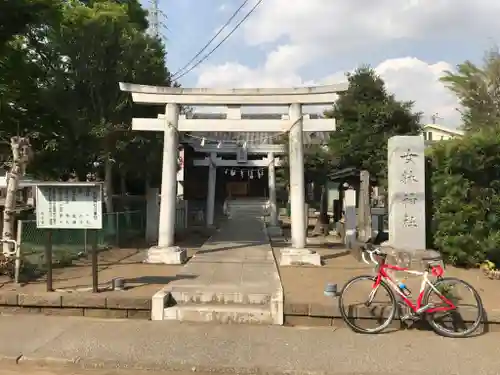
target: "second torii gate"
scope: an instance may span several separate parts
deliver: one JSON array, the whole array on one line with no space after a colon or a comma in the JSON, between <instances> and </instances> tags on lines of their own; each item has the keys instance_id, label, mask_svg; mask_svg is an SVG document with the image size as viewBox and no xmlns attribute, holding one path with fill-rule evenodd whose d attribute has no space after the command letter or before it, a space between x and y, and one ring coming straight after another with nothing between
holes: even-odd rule
<instances>
[{"instance_id":1,"label":"second torii gate","mask_svg":"<svg viewBox=\"0 0 500 375\"><path fill-rule=\"evenodd\" d=\"M209 170L206 218L206 222L209 227L213 225L214 221L215 196L216 184L216 167L262 167L268 169L269 198L270 224L267 231L272 235L281 235L278 219L276 189L276 178L275 167L281 166L281 162L279 158L275 158L273 153L268 153L267 157L260 160L248 160L244 163L234 160L227 160L217 157L217 152L211 152L208 157L201 160L194 160L194 166L207 166Z\"/></svg>"},{"instance_id":2,"label":"second torii gate","mask_svg":"<svg viewBox=\"0 0 500 375\"><path fill-rule=\"evenodd\" d=\"M303 131L312 132L335 131L335 119L311 119L302 113L302 105L325 105L334 103L336 93L347 90L347 84L285 89L224 89L176 88L120 83L121 91L131 92L133 101L140 104L166 105L165 118L133 118L132 129L140 131L164 131L159 233L158 245L149 250L147 262L170 264L180 264L186 261L186 250L175 246L174 239L175 226L176 182L178 132L212 131L217 132L289 132L289 147L292 247L281 252L281 264L286 265L300 263L321 265L319 254L306 249L306 234L304 230L306 224L305 203ZM241 119L241 106L289 106L289 119L264 120ZM225 106L227 110L227 118L223 120L217 119L192 119L180 114L180 105L191 106Z\"/></svg>"}]
</instances>

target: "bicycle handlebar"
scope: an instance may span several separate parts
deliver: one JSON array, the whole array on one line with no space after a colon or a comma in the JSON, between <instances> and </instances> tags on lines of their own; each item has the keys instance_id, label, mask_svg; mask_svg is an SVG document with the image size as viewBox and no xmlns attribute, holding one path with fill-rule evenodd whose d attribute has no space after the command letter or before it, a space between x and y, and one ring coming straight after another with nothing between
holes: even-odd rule
<instances>
[{"instance_id":1,"label":"bicycle handlebar","mask_svg":"<svg viewBox=\"0 0 500 375\"><path fill-rule=\"evenodd\" d=\"M366 258L366 254L364 253L368 253L370 260L373 264L378 265L379 262L374 258L374 255L386 255L380 250L381 249L377 247L372 250L366 249L367 248L362 249L361 255L362 257L363 262L367 264L371 264L370 263Z\"/></svg>"}]
</instances>

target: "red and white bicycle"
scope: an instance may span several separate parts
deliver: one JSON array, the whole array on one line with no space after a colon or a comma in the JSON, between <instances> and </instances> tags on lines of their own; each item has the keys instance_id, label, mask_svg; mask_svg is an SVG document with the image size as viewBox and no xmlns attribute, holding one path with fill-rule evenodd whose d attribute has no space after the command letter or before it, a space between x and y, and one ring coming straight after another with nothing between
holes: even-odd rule
<instances>
[{"instance_id":1,"label":"red and white bicycle","mask_svg":"<svg viewBox=\"0 0 500 375\"><path fill-rule=\"evenodd\" d=\"M443 336L456 338L469 336L478 329L483 319L484 312L480 296L472 286L461 279L450 277L443 277L444 271L440 257L421 259L427 264L423 272L386 263L387 254L382 252L380 248L371 246L371 249L364 249L362 253L363 260L368 264L367 255L376 266L376 276L368 275L354 277L345 284L340 293L335 293L339 298L339 309L343 319L350 328L356 332L363 333L379 333L388 327L396 316L399 304L406 308L407 312L401 317L401 321L415 321L425 317L435 332ZM394 271L421 276L421 283L420 290L415 302L410 301L411 292L404 281L399 281L389 275L388 272ZM350 292L366 282L366 290L352 294L362 301L354 304L347 303ZM473 304L465 302L465 298L460 288L470 295ZM362 318L370 318L370 327L365 328L360 325L368 320ZM385 294L388 300L384 302L380 297ZM359 311L360 307L365 312L361 314L352 311ZM377 314L377 308L383 310L383 314ZM465 308L462 314L459 310ZM466 317L461 317L464 312ZM375 321L377 325L373 326Z\"/></svg>"}]
</instances>

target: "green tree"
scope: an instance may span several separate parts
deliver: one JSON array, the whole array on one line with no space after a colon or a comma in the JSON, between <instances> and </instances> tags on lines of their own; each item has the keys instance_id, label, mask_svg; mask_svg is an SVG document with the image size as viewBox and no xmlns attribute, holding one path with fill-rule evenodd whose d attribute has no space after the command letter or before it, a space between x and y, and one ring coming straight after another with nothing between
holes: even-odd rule
<instances>
[{"instance_id":1,"label":"green tree","mask_svg":"<svg viewBox=\"0 0 500 375\"><path fill-rule=\"evenodd\" d=\"M91 168L94 163L100 163L103 167L105 186L106 207L109 212L113 211L111 196L113 192L113 166L119 164L117 158L125 148L130 146L131 139L127 137L134 109L129 95L120 91L117 83L121 81L169 85L170 77L164 63L165 51L159 41L148 36L130 20L128 3L121 4L114 1L95 1L87 5L77 1L67 1L64 6L63 18L60 27L48 36L55 54L61 63L54 70L54 82L52 96L53 103L61 117L69 123L72 141L79 144L78 148L83 149L87 156L88 164L84 167Z\"/></svg>"},{"instance_id":2,"label":"green tree","mask_svg":"<svg viewBox=\"0 0 500 375\"><path fill-rule=\"evenodd\" d=\"M58 14L57 9L59 2L58 0L4 0L0 2L0 52L4 45L16 35L24 34L30 27L37 26L46 23L50 20L55 20Z\"/></svg>"},{"instance_id":3,"label":"green tree","mask_svg":"<svg viewBox=\"0 0 500 375\"><path fill-rule=\"evenodd\" d=\"M476 131L485 128L499 127L500 121L500 52L497 47L486 52L484 59L483 66L481 67L469 61L459 64L456 72L447 71L441 79L450 90L455 93L463 109L462 112L463 126L465 131Z\"/></svg>"},{"instance_id":4,"label":"green tree","mask_svg":"<svg viewBox=\"0 0 500 375\"><path fill-rule=\"evenodd\" d=\"M3 36L9 35L9 41L4 44L0 54L0 138L4 147L0 148L0 153L3 158L10 154L10 138L17 135L26 136L38 143L37 153L46 147L50 148L54 143L53 132L59 122L52 107L45 105L49 80L45 65L47 52L50 48L44 41L45 31L51 27L51 23L57 25L61 9L55 1L34 1L30 3L53 4L53 9L45 8L47 17L38 19L38 23L23 24L23 27L10 28L3 24ZM27 5L31 2L21 1L16 6ZM11 3L3 2L0 6L5 6ZM0 11L1 16L5 15Z\"/></svg>"},{"instance_id":5,"label":"green tree","mask_svg":"<svg viewBox=\"0 0 500 375\"><path fill-rule=\"evenodd\" d=\"M376 177L380 184L385 185L387 177L387 142L390 137L397 135L417 135L420 131L420 113L413 112L413 103L397 101L393 94L388 93L382 79L370 67L363 67L348 75L349 86L347 91L339 93L339 97L331 110L325 112L325 116L335 118L337 122L335 132L331 135L329 143L329 152L338 159L338 163L335 167L342 168L353 167L369 171L372 177Z\"/></svg>"},{"instance_id":6,"label":"green tree","mask_svg":"<svg viewBox=\"0 0 500 375\"><path fill-rule=\"evenodd\" d=\"M27 136L30 140L36 156L30 164L30 171L40 177L56 180L73 172L83 179L88 171L105 172L95 168L96 161L107 166L108 182L111 166L115 165L124 166L123 170L139 178L151 175L141 162L146 161L153 171L159 171L162 137L154 133L144 134L131 132L129 128L132 116L153 117L165 109L132 105L131 98L119 92L118 81L165 85L170 85L170 75L165 66L165 52L161 42L146 35L147 15L137 0L97 0L85 2L54 0L22 0L14 4L2 2L0 7L36 3L53 4L50 16L41 16L38 24L31 20L10 30L0 58L0 139L4 141L0 153L7 157L11 154L9 138L14 135ZM8 29L6 23L2 22L3 31ZM0 12L0 18L9 13Z\"/></svg>"},{"instance_id":7,"label":"green tree","mask_svg":"<svg viewBox=\"0 0 500 375\"><path fill-rule=\"evenodd\" d=\"M124 5L129 18L130 22L134 23L139 30L144 31L148 28L148 23L147 16L148 12L142 7L140 1L136 0L79 0L83 3L90 7L94 7L95 4L100 2L101 3L109 2L109 1Z\"/></svg>"},{"instance_id":8,"label":"green tree","mask_svg":"<svg viewBox=\"0 0 500 375\"><path fill-rule=\"evenodd\" d=\"M429 151L429 159L431 163L432 211L432 222L431 229L434 245L444 256L447 261L457 266L474 266L488 259L500 267L500 253L498 245L500 238L500 171L498 167L500 160L500 132L489 129L467 134L464 138L435 143Z\"/></svg>"}]
</instances>

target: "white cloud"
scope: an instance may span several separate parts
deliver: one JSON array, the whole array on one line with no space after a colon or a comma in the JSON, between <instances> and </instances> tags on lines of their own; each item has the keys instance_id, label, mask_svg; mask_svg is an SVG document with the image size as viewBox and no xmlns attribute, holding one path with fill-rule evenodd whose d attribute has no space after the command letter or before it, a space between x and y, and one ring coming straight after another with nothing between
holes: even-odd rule
<instances>
[{"instance_id":1,"label":"white cloud","mask_svg":"<svg viewBox=\"0 0 500 375\"><path fill-rule=\"evenodd\" d=\"M450 43L469 43L474 40L481 44L500 34L500 24L497 20L500 9L500 0L358 0L354 1L336 0L266 0L243 26L244 40L247 45L267 52L266 59L256 67L247 66L237 60L243 55L237 51L237 58L219 65L204 65L198 71L198 86L215 87L277 87L311 85L341 80L345 77L338 67L326 70L334 61L335 56L342 56L344 66L349 69L354 68L358 63L371 62L386 83L389 90L395 93L398 99L415 101L415 108L425 114L424 121L437 112L441 122L451 126L459 126L458 100L438 81L444 70L452 69L452 65L439 57L440 48ZM395 42L407 44L424 42L428 46L438 46L434 52L435 58L417 58L418 51L410 53L410 57L398 57L393 47ZM386 60L370 61L370 51L383 51ZM349 58L351 66L344 65Z\"/></svg>"},{"instance_id":2,"label":"white cloud","mask_svg":"<svg viewBox=\"0 0 500 375\"><path fill-rule=\"evenodd\" d=\"M424 121L429 121L430 116L437 113L442 123L455 127L459 125L459 115L456 110L458 103L455 97L439 80L444 71L453 69L451 65L445 62L439 62L430 64L413 57L387 59L374 68L384 80L389 91L395 93L398 99L415 101L415 109L425 113ZM255 69L236 63L226 63L222 65L206 66L201 70L198 81L198 87L241 87L245 88L256 87L284 87L305 86L340 82L345 80L345 72L337 72L314 81L304 81L295 71L285 66L283 69L275 69L273 63L269 63L270 58L263 67ZM279 60L278 56L272 58Z\"/></svg>"},{"instance_id":3,"label":"white cloud","mask_svg":"<svg viewBox=\"0 0 500 375\"><path fill-rule=\"evenodd\" d=\"M301 77L292 71L273 71L269 72L264 69L253 69L241 64L233 62L229 62L219 65L204 66L200 71L197 86L202 87L230 88L233 87L245 88L258 87L278 87L299 86L303 85Z\"/></svg>"},{"instance_id":4,"label":"white cloud","mask_svg":"<svg viewBox=\"0 0 500 375\"><path fill-rule=\"evenodd\" d=\"M386 83L387 87L390 91L396 93L399 100L415 101L415 108L426 115L425 119L428 121L430 116L436 114L442 120L438 121L454 127L459 126L460 116L457 110L459 105L457 99L439 80L444 71L449 71L454 69L451 65L443 61L432 64L429 64L416 58L405 57L401 58L386 60L377 66L376 70Z\"/></svg>"},{"instance_id":5,"label":"white cloud","mask_svg":"<svg viewBox=\"0 0 500 375\"><path fill-rule=\"evenodd\" d=\"M359 0L353 1L335 0L265 0L245 26L246 39L249 43L256 44L274 42L283 37L289 38L294 44L302 44L314 42L324 47L326 41L335 41L329 47L334 50L344 45L369 44L376 40L381 41L389 41L402 38L422 38L428 36L438 37L464 35L483 35L496 36L500 28L497 17L500 12L500 3L496 0L387 0Z\"/></svg>"}]
</instances>

